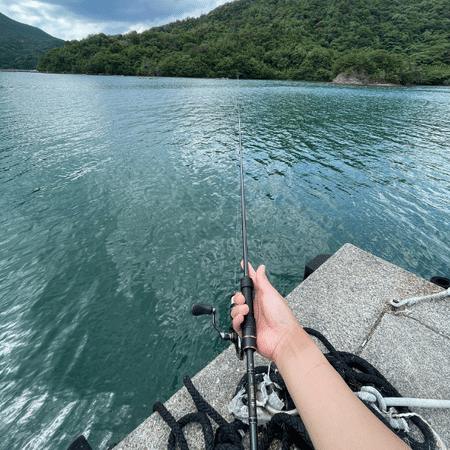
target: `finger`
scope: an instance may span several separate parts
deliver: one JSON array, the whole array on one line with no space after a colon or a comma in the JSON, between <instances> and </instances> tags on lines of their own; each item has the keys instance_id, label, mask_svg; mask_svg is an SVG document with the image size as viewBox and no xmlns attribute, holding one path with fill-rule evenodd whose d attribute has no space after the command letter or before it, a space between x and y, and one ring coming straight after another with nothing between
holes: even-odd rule
<instances>
[{"instance_id":1,"label":"finger","mask_svg":"<svg viewBox=\"0 0 450 450\"><path fill-rule=\"evenodd\" d=\"M265 274L265 265L260 265L256 271L254 269L250 263L249 262L248 268L249 266L249 275L252 279L255 285L255 289L264 289L268 287L272 287L270 283ZM243 261L241 261L241 267L243 267Z\"/></svg>"},{"instance_id":2,"label":"finger","mask_svg":"<svg viewBox=\"0 0 450 450\"><path fill-rule=\"evenodd\" d=\"M229 310L230 316L233 320L233 309L237 306L241 305L245 303L245 299L241 293L237 293L233 295L232 295L230 299L230 308Z\"/></svg>"},{"instance_id":3,"label":"finger","mask_svg":"<svg viewBox=\"0 0 450 450\"><path fill-rule=\"evenodd\" d=\"M255 284L258 288L263 289L272 288L272 286L269 281L265 273L265 267L266 266L263 265L259 266L255 274L254 279Z\"/></svg>"},{"instance_id":4,"label":"finger","mask_svg":"<svg viewBox=\"0 0 450 450\"><path fill-rule=\"evenodd\" d=\"M256 273L252 265L250 263L248 264L249 270L249 274L252 279L254 279L254 278L256 274Z\"/></svg>"},{"instance_id":5,"label":"finger","mask_svg":"<svg viewBox=\"0 0 450 450\"><path fill-rule=\"evenodd\" d=\"M249 309L248 305L244 304L245 305L237 305L231 310L230 314L232 318L233 319L238 316L240 315L244 316L249 313Z\"/></svg>"},{"instance_id":6,"label":"finger","mask_svg":"<svg viewBox=\"0 0 450 450\"><path fill-rule=\"evenodd\" d=\"M248 263L249 274L252 279L253 277L252 275L256 274L255 273L255 271L250 263ZM241 261L241 267L244 271L244 261Z\"/></svg>"},{"instance_id":7,"label":"finger","mask_svg":"<svg viewBox=\"0 0 450 450\"><path fill-rule=\"evenodd\" d=\"M244 319L244 316L240 315L236 317L235 317L232 322L233 328L240 336L242 334L241 327L242 324Z\"/></svg>"},{"instance_id":8,"label":"finger","mask_svg":"<svg viewBox=\"0 0 450 450\"><path fill-rule=\"evenodd\" d=\"M237 292L232 298L234 304L237 305L241 305L245 303L245 299L241 292Z\"/></svg>"},{"instance_id":9,"label":"finger","mask_svg":"<svg viewBox=\"0 0 450 450\"><path fill-rule=\"evenodd\" d=\"M249 309L247 305L240 305L233 309L231 313L233 319L232 324L233 322L233 328L239 333L241 332L240 328L242 323L243 323L245 315L249 313Z\"/></svg>"},{"instance_id":10,"label":"finger","mask_svg":"<svg viewBox=\"0 0 450 450\"><path fill-rule=\"evenodd\" d=\"M231 318L233 318L232 313L233 309L237 306L234 302L234 296L235 295L231 296L230 300L229 313Z\"/></svg>"}]
</instances>

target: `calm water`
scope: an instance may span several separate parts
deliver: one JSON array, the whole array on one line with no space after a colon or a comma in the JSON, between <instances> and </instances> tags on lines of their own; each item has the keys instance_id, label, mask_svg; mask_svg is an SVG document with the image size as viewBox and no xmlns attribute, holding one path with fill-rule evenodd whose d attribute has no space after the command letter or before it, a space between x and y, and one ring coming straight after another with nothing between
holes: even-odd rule
<instances>
[{"instance_id":1,"label":"calm water","mask_svg":"<svg viewBox=\"0 0 450 450\"><path fill-rule=\"evenodd\" d=\"M319 253L334 253L347 241L428 279L433 275L450 276L450 140L450 88L401 88L341 87L308 83L244 81L222 80L152 79L0 73L0 437L0 449L65 449L82 432L96 450L121 440L151 413L154 401L167 399L182 383L182 375L193 375L225 347L212 331L209 320L192 319L189 305L197 301L218 305L221 325L227 327L227 295L236 290L240 275L239 178L237 162L237 96L241 101L245 161L250 259L255 265L266 263L271 281L285 295L301 281L305 263Z\"/></svg>"}]
</instances>

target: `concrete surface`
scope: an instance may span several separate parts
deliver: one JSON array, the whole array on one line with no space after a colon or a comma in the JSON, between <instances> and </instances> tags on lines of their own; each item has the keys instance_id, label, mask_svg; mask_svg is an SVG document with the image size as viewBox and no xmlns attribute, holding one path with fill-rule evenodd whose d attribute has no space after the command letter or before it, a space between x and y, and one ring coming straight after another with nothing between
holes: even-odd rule
<instances>
[{"instance_id":1,"label":"concrete surface","mask_svg":"<svg viewBox=\"0 0 450 450\"><path fill-rule=\"evenodd\" d=\"M450 300L433 301L394 311L389 304L390 299L402 299L439 292L442 288L347 243L286 297L301 325L317 329L339 350L355 353L366 359L381 371L404 397L450 399ZM208 402L228 421L233 420L226 409L234 393L236 385L245 372L245 363L238 360L232 346L222 353L193 378L193 383ZM170 430L156 412L144 422L118 445L114 450L158 450L167 448L167 440ZM441 437L446 445L450 448L450 410L418 409L413 410L424 417ZM184 387L166 402L165 406L177 419L197 410ZM190 449L204 449L203 436L199 425L191 425L185 433ZM263 358L257 356L256 365L264 364Z\"/></svg>"}]
</instances>

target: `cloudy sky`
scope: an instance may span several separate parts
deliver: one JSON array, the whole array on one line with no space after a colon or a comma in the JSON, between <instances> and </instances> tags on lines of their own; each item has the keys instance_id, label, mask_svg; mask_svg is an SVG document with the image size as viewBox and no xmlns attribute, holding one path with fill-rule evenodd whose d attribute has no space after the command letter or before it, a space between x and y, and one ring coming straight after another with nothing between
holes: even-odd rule
<instances>
[{"instance_id":1,"label":"cloudy sky","mask_svg":"<svg viewBox=\"0 0 450 450\"><path fill-rule=\"evenodd\" d=\"M188 17L198 17L231 0L0 0L0 12L12 19L22 23L38 27L53 36L64 40L81 39L91 34L103 33L108 34L124 34L133 30L140 32L152 27L165 24Z\"/></svg>"}]
</instances>

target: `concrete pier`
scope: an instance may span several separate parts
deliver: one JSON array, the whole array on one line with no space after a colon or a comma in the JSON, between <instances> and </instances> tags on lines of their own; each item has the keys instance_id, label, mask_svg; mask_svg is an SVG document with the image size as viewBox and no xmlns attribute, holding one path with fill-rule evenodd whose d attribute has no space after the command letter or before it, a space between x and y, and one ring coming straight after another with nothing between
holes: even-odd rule
<instances>
[{"instance_id":1,"label":"concrete pier","mask_svg":"<svg viewBox=\"0 0 450 450\"><path fill-rule=\"evenodd\" d=\"M286 297L299 322L304 326L318 329L338 350L355 353L373 364L400 392L404 397L450 399L450 300L428 301L395 311L388 302L393 299L403 299L440 292L444 289L347 243ZM207 401L228 421L233 420L226 409L234 393L237 383L245 372L245 363L237 360L233 347L229 347L191 380ZM153 450L166 449L170 430L156 412L144 422L118 445L114 450ZM412 409L425 419L440 436L445 444L450 448L450 410ZM184 387L164 404L177 419L188 413L197 411L187 391ZM192 425L185 433L190 449L204 449L203 436L199 425ZM266 363L259 355L256 361L257 365Z\"/></svg>"}]
</instances>

